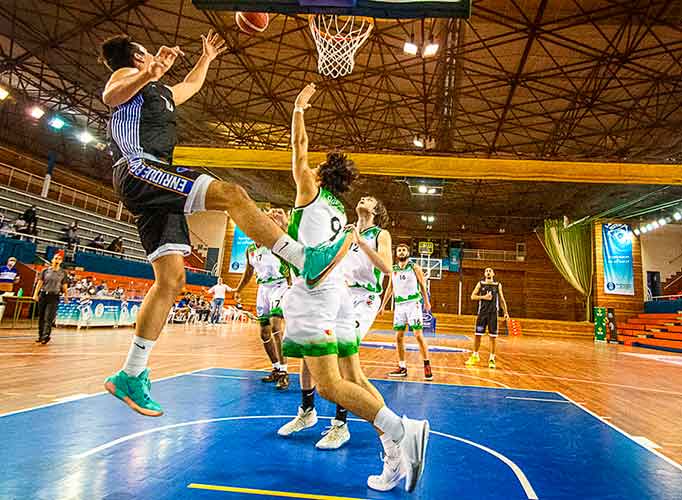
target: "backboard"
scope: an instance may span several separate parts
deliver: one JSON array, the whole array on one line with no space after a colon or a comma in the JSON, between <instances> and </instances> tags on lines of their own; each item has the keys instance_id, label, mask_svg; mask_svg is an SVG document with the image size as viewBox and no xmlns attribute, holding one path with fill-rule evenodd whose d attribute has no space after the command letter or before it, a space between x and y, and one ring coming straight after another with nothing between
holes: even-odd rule
<instances>
[{"instance_id":1,"label":"backboard","mask_svg":"<svg viewBox=\"0 0 682 500\"><path fill-rule=\"evenodd\" d=\"M435 279L439 280L442 279L442 260L440 259L430 257L425 255L421 255L421 256L410 259L415 263L421 267L427 280L431 280Z\"/></svg>"},{"instance_id":2,"label":"backboard","mask_svg":"<svg viewBox=\"0 0 682 500\"><path fill-rule=\"evenodd\" d=\"M291 15L300 14L331 14L361 16L390 19L409 18L469 18L471 14L471 0L443 0L437 1L415 0L270 0L191 0L197 9L214 10L279 13Z\"/></svg>"}]
</instances>

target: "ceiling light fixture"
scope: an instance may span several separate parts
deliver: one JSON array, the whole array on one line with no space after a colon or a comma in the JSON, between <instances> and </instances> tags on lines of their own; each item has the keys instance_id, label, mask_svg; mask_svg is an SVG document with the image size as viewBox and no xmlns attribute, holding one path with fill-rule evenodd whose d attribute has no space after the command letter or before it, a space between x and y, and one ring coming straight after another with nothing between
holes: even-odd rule
<instances>
[{"instance_id":1,"label":"ceiling light fixture","mask_svg":"<svg viewBox=\"0 0 682 500\"><path fill-rule=\"evenodd\" d=\"M34 118L35 119L40 119L46 113L43 109L38 106L33 106L29 111L30 116Z\"/></svg>"},{"instance_id":2,"label":"ceiling light fixture","mask_svg":"<svg viewBox=\"0 0 682 500\"><path fill-rule=\"evenodd\" d=\"M434 42L431 38L428 44L424 47L423 52L423 57L426 57L425 58L434 56L438 52L439 46L439 44Z\"/></svg>"}]
</instances>

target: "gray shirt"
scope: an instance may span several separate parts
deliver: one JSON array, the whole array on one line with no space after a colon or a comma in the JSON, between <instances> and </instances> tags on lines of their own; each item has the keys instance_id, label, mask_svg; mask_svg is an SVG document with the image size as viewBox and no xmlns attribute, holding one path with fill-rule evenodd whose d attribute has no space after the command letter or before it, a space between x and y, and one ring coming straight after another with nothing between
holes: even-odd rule
<instances>
[{"instance_id":1,"label":"gray shirt","mask_svg":"<svg viewBox=\"0 0 682 500\"><path fill-rule=\"evenodd\" d=\"M41 272L40 279L44 283L40 292L52 294L59 294L62 290L64 284L68 282L67 272L63 269L53 270L50 266Z\"/></svg>"}]
</instances>

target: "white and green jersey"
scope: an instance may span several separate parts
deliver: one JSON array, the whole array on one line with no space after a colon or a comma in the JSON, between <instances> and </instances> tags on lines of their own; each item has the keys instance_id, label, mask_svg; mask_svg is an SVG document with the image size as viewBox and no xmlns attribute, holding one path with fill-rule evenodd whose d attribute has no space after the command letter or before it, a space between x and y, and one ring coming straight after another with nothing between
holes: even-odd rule
<instances>
[{"instance_id":1,"label":"white and green jersey","mask_svg":"<svg viewBox=\"0 0 682 500\"><path fill-rule=\"evenodd\" d=\"M392 282L394 299L396 304L420 300L422 299L421 293L414 266L410 261L403 269L397 264L393 266L392 275Z\"/></svg>"},{"instance_id":2,"label":"white and green jersey","mask_svg":"<svg viewBox=\"0 0 682 500\"><path fill-rule=\"evenodd\" d=\"M383 287L383 281L384 275L372 262L368 256L364 253L356 243L353 243L348 253L344 259L343 264L346 282L352 288L362 288L374 293L381 294ZM378 251L378 238L382 229L376 226L373 226L361 232L360 235L369 245L373 250Z\"/></svg>"},{"instance_id":3,"label":"white and green jersey","mask_svg":"<svg viewBox=\"0 0 682 500\"><path fill-rule=\"evenodd\" d=\"M266 247L252 244L247 249L247 255L249 263L253 268L256 275L258 284L272 284L286 281L288 274L288 266L282 261Z\"/></svg>"},{"instance_id":4,"label":"white and green jersey","mask_svg":"<svg viewBox=\"0 0 682 500\"><path fill-rule=\"evenodd\" d=\"M326 189L321 188L313 201L304 206L293 208L288 228L288 234L297 241L308 247L313 247L323 244L330 244L343 234L343 230L347 223L347 220L343 203Z\"/></svg>"}]
</instances>

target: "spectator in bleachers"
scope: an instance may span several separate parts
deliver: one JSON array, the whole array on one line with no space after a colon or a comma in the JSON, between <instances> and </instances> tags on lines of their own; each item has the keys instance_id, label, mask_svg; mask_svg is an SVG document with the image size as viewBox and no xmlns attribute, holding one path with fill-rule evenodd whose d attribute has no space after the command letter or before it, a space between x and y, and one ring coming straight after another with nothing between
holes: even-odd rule
<instances>
[{"instance_id":1,"label":"spectator in bleachers","mask_svg":"<svg viewBox=\"0 0 682 500\"><path fill-rule=\"evenodd\" d=\"M106 249L107 250L111 252L119 253L123 254L123 241L122 237L119 236L114 239L109 245Z\"/></svg>"},{"instance_id":2,"label":"spectator in bleachers","mask_svg":"<svg viewBox=\"0 0 682 500\"><path fill-rule=\"evenodd\" d=\"M198 298L196 308L196 312L198 321L203 322L208 322L211 309L210 303L206 300L203 295Z\"/></svg>"},{"instance_id":3,"label":"spectator in bleachers","mask_svg":"<svg viewBox=\"0 0 682 500\"><path fill-rule=\"evenodd\" d=\"M27 222L21 217L20 217L15 220L13 227L13 230L17 233L24 234L28 235L29 234ZM18 235L14 235L13 238L16 239L22 239L22 237Z\"/></svg>"},{"instance_id":4,"label":"spectator in bleachers","mask_svg":"<svg viewBox=\"0 0 682 500\"><path fill-rule=\"evenodd\" d=\"M12 225L9 223L4 215L3 215L1 216L0 217L0 236L8 238L12 237L11 233L13 230Z\"/></svg>"},{"instance_id":5,"label":"spectator in bleachers","mask_svg":"<svg viewBox=\"0 0 682 500\"><path fill-rule=\"evenodd\" d=\"M17 259L14 257L10 257L7 262L5 266L0 267L0 294L7 292L11 292L13 288L14 284L18 283L20 279L16 266Z\"/></svg>"},{"instance_id":6,"label":"spectator in bleachers","mask_svg":"<svg viewBox=\"0 0 682 500\"><path fill-rule=\"evenodd\" d=\"M106 282L102 281L99 285L96 286L96 296L100 297L109 295L109 290Z\"/></svg>"},{"instance_id":7,"label":"spectator in bleachers","mask_svg":"<svg viewBox=\"0 0 682 500\"><path fill-rule=\"evenodd\" d=\"M37 214L35 205L31 205L30 207L26 209L21 217L26 223L27 225L28 234L35 235L37 234Z\"/></svg>"},{"instance_id":8,"label":"spectator in bleachers","mask_svg":"<svg viewBox=\"0 0 682 500\"><path fill-rule=\"evenodd\" d=\"M98 234L87 246L93 248L98 249L105 249L105 240L103 235L102 234Z\"/></svg>"},{"instance_id":9,"label":"spectator in bleachers","mask_svg":"<svg viewBox=\"0 0 682 500\"><path fill-rule=\"evenodd\" d=\"M78 224L76 220L67 227L63 229L63 235L61 240L67 243L68 248L71 249L74 245L78 245L80 240L78 234Z\"/></svg>"}]
</instances>

